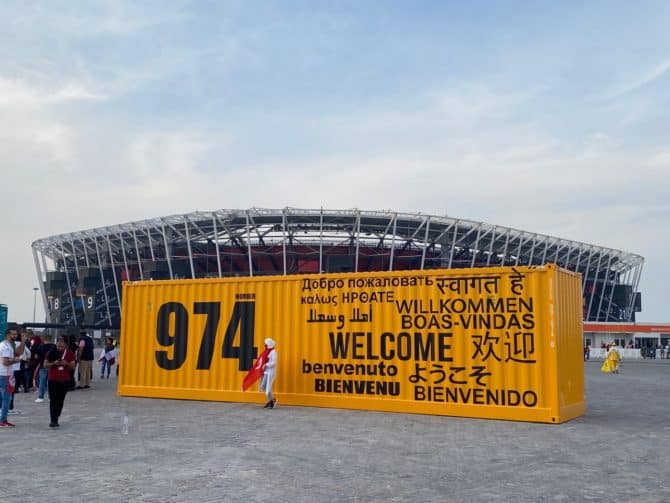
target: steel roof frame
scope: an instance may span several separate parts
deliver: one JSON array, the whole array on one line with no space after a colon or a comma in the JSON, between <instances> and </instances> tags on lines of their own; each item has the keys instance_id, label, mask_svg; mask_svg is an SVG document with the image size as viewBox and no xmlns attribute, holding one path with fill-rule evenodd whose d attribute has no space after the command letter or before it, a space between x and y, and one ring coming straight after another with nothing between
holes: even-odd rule
<instances>
[{"instance_id":1,"label":"steel roof frame","mask_svg":"<svg viewBox=\"0 0 670 503\"><path fill-rule=\"evenodd\" d=\"M611 310L615 284L627 284L637 293L644 258L633 253L503 226L445 216L385 211L306 209L288 207L281 209L251 208L245 210L229 209L173 215L57 235L36 240L32 245L35 264L46 312L48 304L44 283L47 271L64 270L69 285L78 277L81 264L98 268L105 284L104 268L123 269L128 278L130 267L137 266L141 279L145 277L145 267L149 262L166 261L171 279L176 277L173 261L188 259L191 277L198 277L193 257L209 256L206 250L200 255L198 251L213 243L216 248L218 277L223 276L220 248L234 247L247 256L249 270L244 273L254 276L253 247L281 247L282 274L288 274L288 254L296 244L312 247L319 255L319 271L324 269L324 250L349 245L354 257L354 270L358 271L361 248L378 249L389 255L389 270L393 270L397 254L413 249L420 253L420 267L453 267L455 259L472 266L493 265L536 265L551 261L564 268L582 273L585 296L587 284L602 286L602 295L594 305L596 288L592 287L586 304L597 309L596 319ZM116 275L112 273L113 294L103 287L107 318L111 322L111 305L118 305L120 290ZM624 321L632 319L633 303L625 307ZM439 263L426 255L428 251L441 253ZM175 248L186 249L187 257L173 255ZM150 251L150 256L142 256L142 249ZM73 313L75 300L70 298ZM53 262L48 270L47 258Z\"/></svg>"}]
</instances>

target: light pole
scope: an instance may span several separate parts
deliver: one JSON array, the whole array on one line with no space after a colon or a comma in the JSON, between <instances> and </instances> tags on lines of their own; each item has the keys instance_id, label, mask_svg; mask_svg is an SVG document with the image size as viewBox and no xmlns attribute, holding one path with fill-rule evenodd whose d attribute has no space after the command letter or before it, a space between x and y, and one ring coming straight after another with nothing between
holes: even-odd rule
<instances>
[{"instance_id":1,"label":"light pole","mask_svg":"<svg viewBox=\"0 0 670 503\"><path fill-rule=\"evenodd\" d=\"M33 287L34 297L33 317L33 323L35 323L36 319L36 299L37 291L40 289L36 287Z\"/></svg>"}]
</instances>

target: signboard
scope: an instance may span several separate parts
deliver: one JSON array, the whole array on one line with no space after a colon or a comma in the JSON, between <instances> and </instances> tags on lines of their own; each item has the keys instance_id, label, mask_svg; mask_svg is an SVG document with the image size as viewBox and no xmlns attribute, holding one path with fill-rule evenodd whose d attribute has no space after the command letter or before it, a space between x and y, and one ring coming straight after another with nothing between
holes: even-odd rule
<instances>
[{"instance_id":1,"label":"signboard","mask_svg":"<svg viewBox=\"0 0 670 503\"><path fill-rule=\"evenodd\" d=\"M7 305L0 304L0 341L5 340L6 336L7 329L8 313L8 309Z\"/></svg>"},{"instance_id":2,"label":"signboard","mask_svg":"<svg viewBox=\"0 0 670 503\"><path fill-rule=\"evenodd\" d=\"M61 314L62 313L61 306L61 297L57 295L49 298L50 316L50 323L62 323Z\"/></svg>"},{"instance_id":3,"label":"signboard","mask_svg":"<svg viewBox=\"0 0 670 503\"><path fill-rule=\"evenodd\" d=\"M90 326L94 325L96 320L95 317L95 295L83 295L82 298L83 304L84 320L84 324Z\"/></svg>"},{"instance_id":4,"label":"signboard","mask_svg":"<svg viewBox=\"0 0 670 503\"><path fill-rule=\"evenodd\" d=\"M581 284L579 276L549 264L543 267L502 268L310 275L124 283L121 344L123 348L119 391L121 395L254 402L264 401L257 392L241 392L241 382L261 350L267 336L277 341L278 369L274 390L282 404L307 405L550 422L557 423L584 414L581 312Z\"/></svg>"}]
</instances>

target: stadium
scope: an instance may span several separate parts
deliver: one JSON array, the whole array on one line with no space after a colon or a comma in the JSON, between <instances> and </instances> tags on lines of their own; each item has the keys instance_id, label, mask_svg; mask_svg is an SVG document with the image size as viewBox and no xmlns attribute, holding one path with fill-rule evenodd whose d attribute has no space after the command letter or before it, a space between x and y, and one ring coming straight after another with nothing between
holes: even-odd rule
<instances>
[{"instance_id":1,"label":"stadium","mask_svg":"<svg viewBox=\"0 0 670 503\"><path fill-rule=\"evenodd\" d=\"M306 209L267 209L252 208L244 210L222 210L175 215L68 233L39 239L31 245L47 319L50 324L75 325L105 329L118 329L120 321L120 303L123 281L160 279L299 274L330 272L355 272L554 264L582 275L583 317L585 322L631 323L641 308L641 296L638 289L644 258L636 254L614 249L497 225L445 216L385 211Z\"/></svg>"}]
</instances>

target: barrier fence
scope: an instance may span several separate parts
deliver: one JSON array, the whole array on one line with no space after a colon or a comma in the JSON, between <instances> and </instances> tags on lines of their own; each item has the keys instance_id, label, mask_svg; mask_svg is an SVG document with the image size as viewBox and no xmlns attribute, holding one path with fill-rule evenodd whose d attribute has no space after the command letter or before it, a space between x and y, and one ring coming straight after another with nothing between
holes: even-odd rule
<instances>
[{"instance_id":1,"label":"barrier fence","mask_svg":"<svg viewBox=\"0 0 670 503\"><path fill-rule=\"evenodd\" d=\"M618 350L622 359L625 360L627 359L632 360L645 358L642 353L644 349L636 348L638 349L630 348L623 349L619 348ZM603 348L591 348L590 353L590 359L599 360L604 360L607 353L607 350ZM662 359L667 359L669 353L660 349L644 348L647 351L654 351L656 355L652 354L651 358ZM646 358L650 358L649 353L646 353Z\"/></svg>"}]
</instances>

